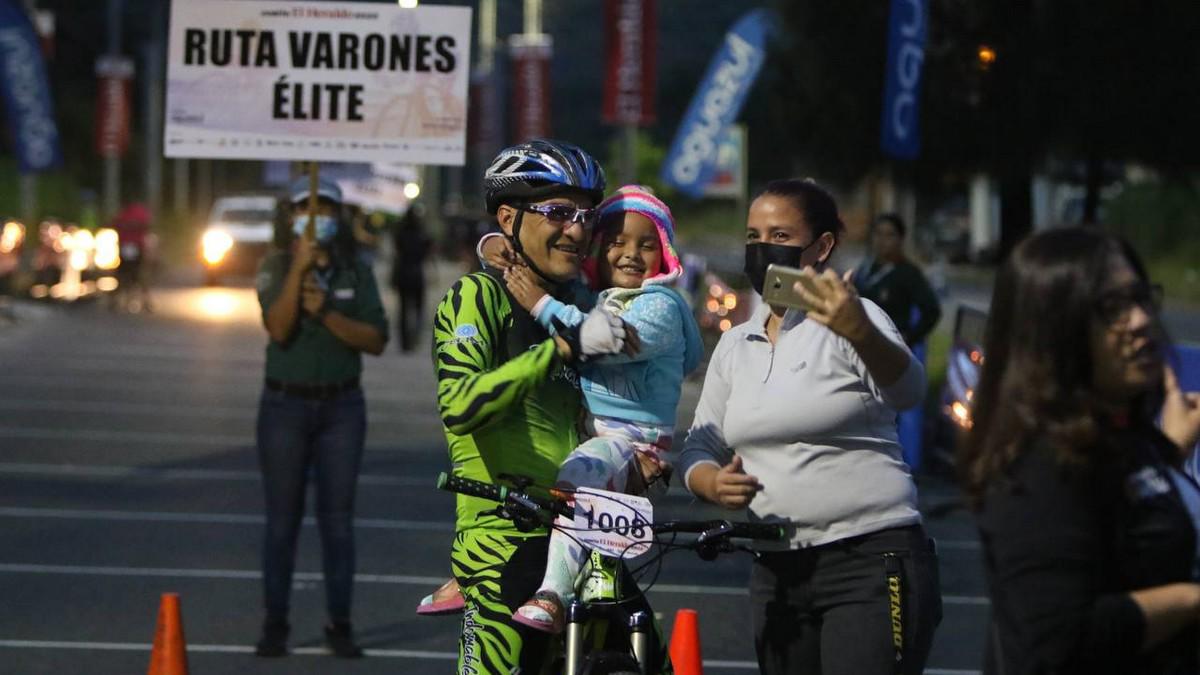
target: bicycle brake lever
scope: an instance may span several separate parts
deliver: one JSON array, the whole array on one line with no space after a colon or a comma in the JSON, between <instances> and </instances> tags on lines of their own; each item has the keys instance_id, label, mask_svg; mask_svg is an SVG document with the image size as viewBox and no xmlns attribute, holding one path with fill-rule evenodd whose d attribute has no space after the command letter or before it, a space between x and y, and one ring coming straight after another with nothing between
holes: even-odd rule
<instances>
[{"instance_id":1,"label":"bicycle brake lever","mask_svg":"<svg viewBox=\"0 0 1200 675\"><path fill-rule=\"evenodd\" d=\"M502 505L489 510L477 512L475 518L477 520L485 516L493 516L501 518L506 518L506 513Z\"/></svg>"},{"instance_id":2,"label":"bicycle brake lever","mask_svg":"<svg viewBox=\"0 0 1200 675\"><path fill-rule=\"evenodd\" d=\"M524 491L534 483L533 479L526 476L522 476L508 473L499 473L498 479L511 483L517 491Z\"/></svg>"},{"instance_id":3,"label":"bicycle brake lever","mask_svg":"<svg viewBox=\"0 0 1200 675\"><path fill-rule=\"evenodd\" d=\"M733 531L733 525L727 521L721 521L719 525L704 531L696 538L696 545L704 545L709 544L710 540L718 539Z\"/></svg>"}]
</instances>

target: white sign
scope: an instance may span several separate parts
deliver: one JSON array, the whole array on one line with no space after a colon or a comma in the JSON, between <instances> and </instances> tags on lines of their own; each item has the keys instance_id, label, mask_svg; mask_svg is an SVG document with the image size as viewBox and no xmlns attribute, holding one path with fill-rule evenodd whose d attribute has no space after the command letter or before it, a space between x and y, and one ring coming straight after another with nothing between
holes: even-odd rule
<instances>
[{"instance_id":1,"label":"white sign","mask_svg":"<svg viewBox=\"0 0 1200 675\"><path fill-rule=\"evenodd\" d=\"M405 186L409 181L382 176L372 176L367 178L336 180L343 193L343 201L348 204L353 204L365 211L379 211L399 215L406 211L411 200L404 193Z\"/></svg>"},{"instance_id":2,"label":"white sign","mask_svg":"<svg viewBox=\"0 0 1200 675\"><path fill-rule=\"evenodd\" d=\"M579 488L574 494L575 501L573 530L569 533L584 545L614 557L623 558L637 557L649 551L654 536L650 526L653 521L653 508L651 502L643 497L589 488Z\"/></svg>"},{"instance_id":3,"label":"white sign","mask_svg":"<svg viewBox=\"0 0 1200 675\"><path fill-rule=\"evenodd\" d=\"M467 124L467 89L469 77L471 8L430 5L408 10L394 4L260 1L256 0L176 0L172 4L164 145L166 157L387 162L463 165Z\"/></svg>"}]
</instances>

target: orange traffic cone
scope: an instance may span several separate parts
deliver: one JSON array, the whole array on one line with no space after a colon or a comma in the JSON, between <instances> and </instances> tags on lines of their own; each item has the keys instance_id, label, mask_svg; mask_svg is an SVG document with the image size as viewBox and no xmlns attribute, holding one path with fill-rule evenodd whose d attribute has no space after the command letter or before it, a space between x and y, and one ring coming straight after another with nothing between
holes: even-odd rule
<instances>
[{"instance_id":1,"label":"orange traffic cone","mask_svg":"<svg viewBox=\"0 0 1200 675\"><path fill-rule=\"evenodd\" d=\"M161 600L153 648L150 660L148 675L188 675L188 670L186 655L186 646L183 631L179 595L175 593L163 593Z\"/></svg>"},{"instance_id":2,"label":"orange traffic cone","mask_svg":"<svg viewBox=\"0 0 1200 675\"><path fill-rule=\"evenodd\" d=\"M702 675L703 671L698 625L698 614L696 610L690 609L681 609L677 611L673 628L669 651L675 674L680 675Z\"/></svg>"}]
</instances>

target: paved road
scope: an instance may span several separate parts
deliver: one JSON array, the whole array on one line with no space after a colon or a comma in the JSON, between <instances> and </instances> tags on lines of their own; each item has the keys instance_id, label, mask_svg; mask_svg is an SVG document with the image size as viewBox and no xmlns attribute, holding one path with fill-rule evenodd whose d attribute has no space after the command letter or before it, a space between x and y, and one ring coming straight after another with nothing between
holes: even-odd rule
<instances>
[{"instance_id":1,"label":"paved road","mask_svg":"<svg viewBox=\"0 0 1200 675\"><path fill-rule=\"evenodd\" d=\"M401 355L393 349L367 362L365 385L369 402L370 430L358 506L359 574L354 618L370 658L348 664L326 655L319 640L323 606L316 530L304 528L293 600L293 656L279 661L260 661L249 653L260 622L258 564L261 500L252 441L265 338L250 289L181 287L161 292L156 315L113 315L96 305L64 308L0 327L0 641L0 673L128 673L146 669L160 592L180 592L193 673L447 673L452 667L457 624L452 618L418 619L411 610L446 575L453 499L431 487L435 474L445 466L444 446L433 403L433 382L427 354ZM650 598L669 623L678 607L699 608L706 673L755 672L745 589L749 560L731 557L709 564L679 553L669 560ZM928 523L941 544L945 613L928 673L969 673L977 670L987 612L975 534L963 512L951 510ZM922 478L922 499L927 508L955 502L955 492L942 480ZM698 515L698 509L685 494L672 493L663 508L668 513ZM694 404L698 388L690 384L681 409Z\"/></svg>"}]
</instances>

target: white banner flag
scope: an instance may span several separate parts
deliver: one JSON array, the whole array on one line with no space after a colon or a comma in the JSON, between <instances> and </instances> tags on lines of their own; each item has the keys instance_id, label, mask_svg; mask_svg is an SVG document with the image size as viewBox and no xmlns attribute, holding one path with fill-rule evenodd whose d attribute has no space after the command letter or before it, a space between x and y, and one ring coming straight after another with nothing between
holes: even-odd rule
<instances>
[{"instance_id":1,"label":"white banner flag","mask_svg":"<svg viewBox=\"0 0 1200 675\"><path fill-rule=\"evenodd\" d=\"M463 165L466 144L471 8L423 5L411 10L391 4L214 0L175 0L172 4L169 51L165 153L167 157L341 161Z\"/></svg>"}]
</instances>

